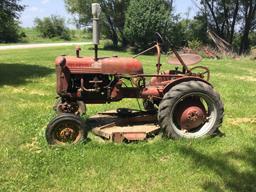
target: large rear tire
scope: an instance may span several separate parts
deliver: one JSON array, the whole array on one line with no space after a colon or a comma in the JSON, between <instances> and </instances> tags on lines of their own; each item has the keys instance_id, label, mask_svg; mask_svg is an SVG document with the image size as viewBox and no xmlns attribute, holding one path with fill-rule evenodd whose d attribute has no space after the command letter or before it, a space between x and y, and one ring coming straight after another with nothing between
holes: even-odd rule
<instances>
[{"instance_id":1,"label":"large rear tire","mask_svg":"<svg viewBox=\"0 0 256 192\"><path fill-rule=\"evenodd\" d=\"M79 116L72 114L66 114L64 113L54 118L48 125L45 134L48 144L52 145L56 145L56 144L60 145L69 144L76 144L83 141L87 136L87 131L85 130L85 126L84 122Z\"/></svg>"},{"instance_id":2,"label":"large rear tire","mask_svg":"<svg viewBox=\"0 0 256 192\"><path fill-rule=\"evenodd\" d=\"M217 132L222 123L224 114L224 109L223 104L218 93L214 91L212 87L204 82L198 81L187 81L179 84L170 89L164 96L160 104L158 114L158 120L161 127L163 131L165 136L169 138L186 138L190 139L195 138L200 138L208 135L212 135Z\"/></svg>"}]
</instances>

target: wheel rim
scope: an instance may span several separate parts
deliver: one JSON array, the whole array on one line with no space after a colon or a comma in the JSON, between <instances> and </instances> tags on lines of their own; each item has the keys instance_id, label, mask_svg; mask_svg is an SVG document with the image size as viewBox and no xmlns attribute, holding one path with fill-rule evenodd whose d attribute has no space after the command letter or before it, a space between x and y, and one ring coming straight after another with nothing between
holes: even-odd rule
<instances>
[{"instance_id":1,"label":"wheel rim","mask_svg":"<svg viewBox=\"0 0 256 192\"><path fill-rule=\"evenodd\" d=\"M82 136L81 134L79 125L71 121L63 121L56 125L56 126L53 130L52 135L54 143L59 144L66 144L71 143L69 144L75 143L80 140L81 136Z\"/></svg>"},{"instance_id":2,"label":"wheel rim","mask_svg":"<svg viewBox=\"0 0 256 192\"><path fill-rule=\"evenodd\" d=\"M177 134L185 138L198 138L207 135L214 125L217 119L217 111L215 103L212 98L208 95L204 93L200 92L193 92L183 96L175 102L174 106L171 112L171 125Z\"/></svg>"}]
</instances>

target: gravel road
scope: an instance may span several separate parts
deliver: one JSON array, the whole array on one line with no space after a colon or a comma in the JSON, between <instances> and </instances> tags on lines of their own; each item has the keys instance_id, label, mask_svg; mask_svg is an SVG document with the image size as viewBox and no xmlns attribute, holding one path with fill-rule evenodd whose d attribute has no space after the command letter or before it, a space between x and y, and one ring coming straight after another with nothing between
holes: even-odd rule
<instances>
[{"instance_id":1,"label":"gravel road","mask_svg":"<svg viewBox=\"0 0 256 192\"><path fill-rule=\"evenodd\" d=\"M0 46L0 50L4 50L21 49L38 48L51 47L67 46L84 45L89 45L93 43L90 42L70 42L66 43L48 43L32 44L26 44L12 45L4 46Z\"/></svg>"}]
</instances>

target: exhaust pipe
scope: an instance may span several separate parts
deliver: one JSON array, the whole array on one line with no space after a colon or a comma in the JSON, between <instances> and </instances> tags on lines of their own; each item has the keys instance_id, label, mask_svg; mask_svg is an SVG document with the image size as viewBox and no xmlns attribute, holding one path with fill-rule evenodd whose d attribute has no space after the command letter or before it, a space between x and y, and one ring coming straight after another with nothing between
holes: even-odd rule
<instances>
[{"instance_id":1,"label":"exhaust pipe","mask_svg":"<svg viewBox=\"0 0 256 192\"><path fill-rule=\"evenodd\" d=\"M93 41L95 52L95 61L99 60L98 59L98 48L100 36L99 25L99 18L101 13L101 9L100 4L96 3L93 3L92 6L93 23Z\"/></svg>"}]
</instances>

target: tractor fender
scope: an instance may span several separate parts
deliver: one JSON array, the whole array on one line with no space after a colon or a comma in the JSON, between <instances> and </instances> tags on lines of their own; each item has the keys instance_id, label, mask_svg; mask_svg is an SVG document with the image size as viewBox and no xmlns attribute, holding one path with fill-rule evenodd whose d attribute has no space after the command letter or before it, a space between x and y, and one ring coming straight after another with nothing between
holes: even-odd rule
<instances>
[{"instance_id":1,"label":"tractor fender","mask_svg":"<svg viewBox=\"0 0 256 192\"><path fill-rule=\"evenodd\" d=\"M170 89L176 85L184 82L193 81L200 81L205 83L211 86L212 87L213 87L209 82L201 78L197 77L183 77L179 78L171 82L165 86L163 90L163 94L164 94L170 90Z\"/></svg>"}]
</instances>

